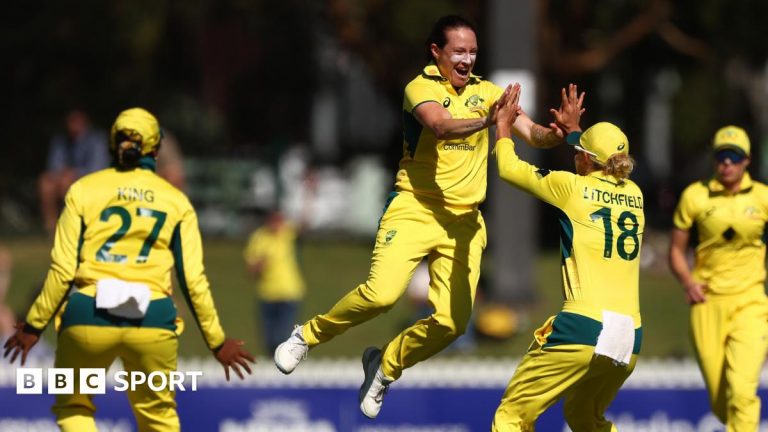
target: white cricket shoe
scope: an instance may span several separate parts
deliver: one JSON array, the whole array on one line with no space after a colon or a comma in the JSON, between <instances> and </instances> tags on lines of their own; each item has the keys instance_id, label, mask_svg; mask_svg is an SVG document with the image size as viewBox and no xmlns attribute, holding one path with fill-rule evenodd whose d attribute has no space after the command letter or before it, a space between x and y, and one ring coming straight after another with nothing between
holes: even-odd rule
<instances>
[{"instance_id":1,"label":"white cricket shoe","mask_svg":"<svg viewBox=\"0 0 768 432\"><path fill-rule=\"evenodd\" d=\"M394 380L385 376L381 368L381 350L374 347L368 347L363 354L362 359L365 377L364 382L360 389L359 395L360 403L360 409L365 416L372 419L376 418L380 411L383 401L383 397L387 393L389 386Z\"/></svg>"},{"instance_id":2,"label":"white cricket shoe","mask_svg":"<svg viewBox=\"0 0 768 432\"><path fill-rule=\"evenodd\" d=\"M277 368L284 374L290 374L298 365L301 361L307 358L309 348L302 334L302 326L296 325L289 338L275 349L274 356L274 362Z\"/></svg>"}]
</instances>

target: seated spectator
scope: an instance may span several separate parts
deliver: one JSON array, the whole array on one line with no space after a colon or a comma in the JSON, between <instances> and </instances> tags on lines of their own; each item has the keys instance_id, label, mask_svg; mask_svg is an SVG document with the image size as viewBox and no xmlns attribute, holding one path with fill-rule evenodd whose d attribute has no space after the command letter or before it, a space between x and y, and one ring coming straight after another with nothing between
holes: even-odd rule
<instances>
[{"instance_id":1,"label":"seated spectator","mask_svg":"<svg viewBox=\"0 0 768 432\"><path fill-rule=\"evenodd\" d=\"M44 227L49 234L53 234L63 198L69 187L73 182L84 175L107 167L109 163L107 140L107 134L103 131L92 129L88 115L83 111L75 109L69 112L65 117L66 133L54 135L50 143L46 169L41 175L38 182L40 202Z\"/></svg>"}]
</instances>

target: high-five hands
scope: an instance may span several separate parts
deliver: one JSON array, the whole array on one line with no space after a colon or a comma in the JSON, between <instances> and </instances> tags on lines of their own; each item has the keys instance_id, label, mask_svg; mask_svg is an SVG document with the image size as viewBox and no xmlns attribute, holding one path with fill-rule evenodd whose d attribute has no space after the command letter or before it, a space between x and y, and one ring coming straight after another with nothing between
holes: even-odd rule
<instances>
[{"instance_id":1,"label":"high-five hands","mask_svg":"<svg viewBox=\"0 0 768 432\"><path fill-rule=\"evenodd\" d=\"M519 104L521 89L519 82L507 87L507 88L497 102L496 119L497 136L500 138L511 138L512 127L521 111Z\"/></svg>"},{"instance_id":2,"label":"high-five hands","mask_svg":"<svg viewBox=\"0 0 768 432\"><path fill-rule=\"evenodd\" d=\"M578 93L577 85L573 84L569 84L567 91L564 87L561 91L561 104L558 110L549 109L555 120L549 125L551 130L560 137L562 138L569 133L581 130L579 123L581 116L585 111L583 107L583 103L585 92Z\"/></svg>"},{"instance_id":3,"label":"high-five hands","mask_svg":"<svg viewBox=\"0 0 768 432\"><path fill-rule=\"evenodd\" d=\"M513 85L509 84L505 89L500 97L491 105L490 109L486 118L486 127L489 127L497 123L498 113L498 109L504 105L509 97L513 89Z\"/></svg>"}]
</instances>

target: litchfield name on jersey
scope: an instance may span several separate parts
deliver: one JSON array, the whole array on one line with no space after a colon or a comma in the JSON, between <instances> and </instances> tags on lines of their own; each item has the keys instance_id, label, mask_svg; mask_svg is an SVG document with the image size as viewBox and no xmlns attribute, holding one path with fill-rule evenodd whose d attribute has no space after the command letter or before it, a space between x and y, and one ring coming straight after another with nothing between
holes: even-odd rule
<instances>
[{"instance_id":1,"label":"litchfield name on jersey","mask_svg":"<svg viewBox=\"0 0 768 432\"><path fill-rule=\"evenodd\" d=\"M583 192L583 198L592 201L638 209L643 209L642 196L630 195L601 190L596 188L590 188L585 185Z\"/></svg>"}]
</instances>

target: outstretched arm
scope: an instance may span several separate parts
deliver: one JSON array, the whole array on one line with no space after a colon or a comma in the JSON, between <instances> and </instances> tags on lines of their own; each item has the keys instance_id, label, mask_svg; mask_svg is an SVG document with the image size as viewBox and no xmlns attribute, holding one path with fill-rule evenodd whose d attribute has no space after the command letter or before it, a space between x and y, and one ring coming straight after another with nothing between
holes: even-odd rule
<instances>
[{"instance_id":1,"label":"outstretched arm","mask_svg":"<svg viewBox=\"0 0 768 432\"><path fill-rule=\"evenodd\" d=\"M508 96L512 86L510 85L505 90L497 101L492 104L487 115L483 117L466 119L454 119L448 110L435 101L427 101L415 107L413 110L414 117L425 127L431 130L435 134L436 138L442 140L459 139L467 137L494 124L496 117L497 107L503 104Z\"/></svg>"},{"instance_id":2,"label":"outstretched arm","mask_svg":"<svg viewBox=\"0 0 768 432\"><path fill-rule=\"evenodd\" d=\"M25 321L20 322L15 326L16 331L4 344L4 357L11 355L10 362L13 363L17 357L21 354L21 365L24 365L29 351L38 341L40 335L66 300L70 285L74 279L79 259L79 243L83 233L83 223L78 210L80 206L79 202L80 190L79 183L75 183L68 192L65 198L65 206L57 224L52 253L52 263L47 275L43 288L30 308Z\"/></svg>"},{"instance_id":3,"label":"outstretched arm","mask_svg":"<svg viewBox=\"0 0 768 432\"><path fill-rule=\"evenodd\" d=\"M240 368L251 374L251 369L248 362L254 362L253 356L242 348L244 341L226 337L218 316L203 265L202 243L196 215L190 206L179 223L174 230L171 245L174 257L178 280L182 292L208 346L217 360L223 365L227 381L229 380L230 367L241 379L245 378Z\"/></svg>"}]
</instances>

